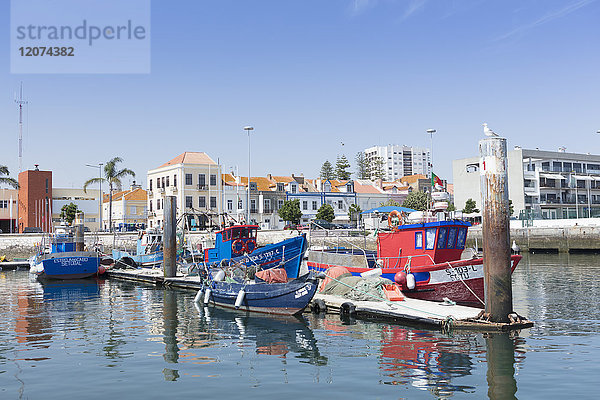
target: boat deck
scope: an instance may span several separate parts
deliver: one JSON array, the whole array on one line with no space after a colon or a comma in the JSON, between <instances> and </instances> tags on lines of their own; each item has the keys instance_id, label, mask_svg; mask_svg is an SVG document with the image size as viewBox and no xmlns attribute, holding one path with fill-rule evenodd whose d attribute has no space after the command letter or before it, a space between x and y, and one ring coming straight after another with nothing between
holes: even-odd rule
<instances>
[{"instance_id":1,"label":"boat deck","mask_svg":"<svg viewBox=\"0 0 600 400\"><path fill-rule=\"evenodd\" d=\"M359 301L351 300L341 297L317 293L311 302L311 305L318 301L324 301L328 313L340 313L343 303L351 303L354 307L354 312L349 316L360 319L388 321L405 324L424 326L437 329L455 329L489 331L506 331L527 328L534 325L530 320L518 323L494 323L477 318L482 310L478 308L456 305L447 305L442 303L406 298L402 301L392 302ZM199 290L202 285L198 276L187 276L181 275L171 278L165 278L161 269L137 269L133 270L114 270L106 272L110 278L183 288L193 290Z\"/></svg>"}]
</instances>

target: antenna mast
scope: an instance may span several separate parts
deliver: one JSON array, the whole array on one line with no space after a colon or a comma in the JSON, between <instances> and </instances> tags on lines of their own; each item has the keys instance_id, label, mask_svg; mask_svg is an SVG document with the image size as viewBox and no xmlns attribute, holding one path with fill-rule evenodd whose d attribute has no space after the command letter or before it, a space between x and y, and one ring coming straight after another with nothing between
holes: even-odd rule
<instances>
[{"instance_id":1,"label":"antenna mast","mask_svg":"<svg viewBox=\"0 0 600 400\"><path fill-rule=\"evenodd\" d=\"M23 112L23 105L29 103L23 99L23 84L21 81L20 87L20 91L19 98L15 99L15 103L19 105L19 127L18 146L19 168L19 172L23 172L22 165L22 142L23 120L22 116Z\"/></svg>"}]
</instances>

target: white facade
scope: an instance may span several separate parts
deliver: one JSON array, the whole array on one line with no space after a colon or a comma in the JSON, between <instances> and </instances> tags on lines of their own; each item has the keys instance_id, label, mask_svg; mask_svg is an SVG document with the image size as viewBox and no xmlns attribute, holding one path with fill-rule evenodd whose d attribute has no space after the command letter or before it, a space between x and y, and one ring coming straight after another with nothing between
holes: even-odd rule
<instances>
[{"instance_id":1,"label":"white facade","mask_svg":"<svg viewBox=\"0 0 600 400\"><path fill-rule=\"evenodd\" d=\"M79 210L83 211L84 215L84 226L88 228L92 231L97 231L100 227L100 198L101 194L99 189L88 189L86 190L74 188L58 188L52 187L52 220L55 225L61 222L60 215L62 206L72 203L76 204Z\"/></svg>"},{"instance_id":2,"label":"white facade","mask_svg":"<svg viewBox=\"0 0 600 400\"><path fill-rule=\"evenodd\" d=\"M549 219L566 218L580 218L600 215L600 156L595 155L523 149L517 147L507 152L509 197L514 207L513 217L518 217L520 213L524 212L537 218ZM476 201L478 208L481 203L479 157L453 160L453 171L455 206L459 211L463 208L467 199L471 198Z\"/></svg>"},{"instance_id":3,"label":"white facade","mask_svg":"<svg viewBox=\"0 0 600 400\"><path fill-rule=\"evenodd\" d=\"M380 157L383 161L383 168L385 175L383 179L387 181L393 181L405 176L419 174L430 176L431 170L430 166L431 162L431 156L430 149L412 147L401 145L388 145L386 146L376 146L368 148L364 150L366 162L371 166L374 164L375 157Z\"/></svg>"},{"instance_id":4,"label":"white facade","mask_svg":"<svg viewBox=\"0 0 600 400\"><path fill-rule=\"evenodd\" d=\"M218 224L218 215L222 209L222 187L221 166L214 162L209 156L204 153L186 152L158 168L147 171L148 199L148 224L149 228L164 226L164 197L169 196L175 196L177 203L177 216L178 220L184 213L206 215L206 223Z\"/></svg>"}]
</instances>

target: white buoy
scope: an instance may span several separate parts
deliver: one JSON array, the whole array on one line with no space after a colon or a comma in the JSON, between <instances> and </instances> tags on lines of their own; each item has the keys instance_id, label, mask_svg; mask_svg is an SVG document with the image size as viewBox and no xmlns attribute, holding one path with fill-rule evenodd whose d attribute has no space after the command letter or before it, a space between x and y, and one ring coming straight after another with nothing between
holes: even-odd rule
<instances>
[{"instance_id":1,"label":"white buoy","mask_svg":"<svg viewBox=\"0 0 600 400\"><path fill-rule=\"evenodd\" d=\"M235 303L235 308L237 309L241 306L245 296L245 292L242 288L238 293Z\"/></svg>"},{"instance_id":2,"label":"white buoy","mask_svg":"<svg viewBox=\"0 0 600 400\"><path fill-rule=\"evenodd\" d=\"M199 289L194 299L194 303L199 303L201 300L203 292L203 288Z\"/></svg>"},{"instance_id":3,"label":"white buoy","mask_svg":"<svg viewBox=\"0 0 600 400\"><path fill-rule=\"evenodd\" d=\"M225 277L225 272L222 270L218 270L220 271L217 271L213 278L213 280L217 282L222 281L223 281Z\"/></svg>"},{"instance_id":4,"label":"white buoy","mask_svg":"<svg viewBox=\"0 0 600 400\"><path fill-rule=\"evenodd\" d=\"M406 276L407 285L408 289L412 290L413 289L415 288L416 284L414 275L412 273L408 273Z\"/></svg>"},{"instance_id":5,"label":"white buoy","mask_svg":"<svg viewBox=\"0 0 600 400\"><path fill-rule=\"evenodd\" d=\"M359 275L364 278L380 276L382 273L382 268L374 268L370 270L362 273Z\"/></svg>"},{"instance_id":6,"label":"white buoy","mask_svg":"<svg viewBox=\"0 0 600 400\"><path fill-rule=\"evenodd\" d=\"M209 288L207 288L205 292L204 299L204 303L206 306L210 300L211 293L211 289Z\"/></svg>"}]
</instances>

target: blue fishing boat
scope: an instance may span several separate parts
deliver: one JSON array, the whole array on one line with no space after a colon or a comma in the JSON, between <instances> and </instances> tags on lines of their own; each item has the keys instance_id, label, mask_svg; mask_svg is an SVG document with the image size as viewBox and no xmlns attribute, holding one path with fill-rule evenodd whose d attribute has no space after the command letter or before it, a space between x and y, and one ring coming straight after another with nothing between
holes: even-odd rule
<instances>
[{"instance_id":1,"label":"blue fishing boat","mask_svg":"<svg viewBox=\"0 0 600 400\"><path fill-rule=\"evenodd\" d=\"M148 230L146 231L140 231L138 234L137 244L135 254L133 251L113 249L112 256L116 264L123 264L130 266L151 268L162 264L163 258L163 249L162 232Z\"/></svg>"},{"instance_id":2,"label":"blue fishing boat","mask_svg":"<svg viewBox=\"0 0 600 400\"><path fill-rule=\"evenodd\" d=\"M235 225L216 232L214 248L204 248L204 262L210 267L215 267L224 264L242 264L248 267L255 267L259 269L266 269L276 267L284 268L289 279L298 278L301 263L307 248L307 242L305 234L290 238L277 243L258 248L256 242L258 225Z\"/></svg>"},{"instance_id":3,"label":"blue fishing boat","mask_svg":"<svg viewBox=\"0 0 600 400\"><path fill-rule=\"evenodd\" d=\"M96 275L103 272L103 267L100 266L100 254L95 251L85 251L77 250L75 241L74 228L66 226L60 226L49 239L49 247L42 243L39 250L34 256L30 258L30 273L34 274L41 278L60 279L78 279L85 278Z\"/></svg>"},{"instance_id":4,"label":"blue fishing boat","mask_svg":"<svg viewBox=\"0 0 600 400\"><path fill-rule=\"evenodd\" d=\"M222 307L244 311L281 315L294 315L302 312L308 305L314 296L318 287L318 282L315 274L311 273L284 283L269 283L255 279L250 281L241 279L237 281L231 279L225 280L220 280L216 277L219 271L212 270L214 277L210 282L204 292L204 302L214 304Z\"/></svg>"}]
</instances>

